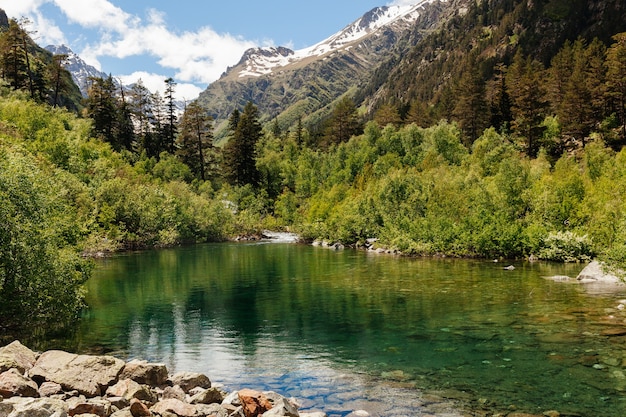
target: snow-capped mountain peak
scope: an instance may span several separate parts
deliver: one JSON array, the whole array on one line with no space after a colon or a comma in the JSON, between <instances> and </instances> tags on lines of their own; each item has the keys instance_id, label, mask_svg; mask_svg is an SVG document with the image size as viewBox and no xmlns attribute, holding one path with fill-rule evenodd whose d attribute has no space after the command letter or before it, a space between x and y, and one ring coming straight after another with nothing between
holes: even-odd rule
<instances>
[{"instance_id":1,"label":"snow-capped mountain peak","mask_svg":"<svg viewBox=\"0 0 626 417\"><path fill-rule=\"evenodd\" d=\"M320 57L332 52L346 48L383 28L393 24L404 24L408 25L417 20L424 5L434 0L419 0L411 5L401 5L376 7L342 30L322 41L310 47L295 51L282 47L274 47L254 48L247 51L238 65L244 67L238 71L238 77L257 77L268 74L278 68L312 57Z\"/></svg>"},{"instance_id":2,"label":"snow-capped mountain peak","mask_svg":"<svg viewBox=\"0 0 626 417\"><path fill-rule=\"evenodd\" d=\"M89 79L90 77L101 78L106 78L108 75L100 71L94 67L88 64L79 56L73 52L70 48L65 45L48 45L45 49L56 55L66 55L67 57L64 62L64 68L70 72L74 81L78 86L83 96L87 96L90 83Z\"/></svg>"}]
</instances>

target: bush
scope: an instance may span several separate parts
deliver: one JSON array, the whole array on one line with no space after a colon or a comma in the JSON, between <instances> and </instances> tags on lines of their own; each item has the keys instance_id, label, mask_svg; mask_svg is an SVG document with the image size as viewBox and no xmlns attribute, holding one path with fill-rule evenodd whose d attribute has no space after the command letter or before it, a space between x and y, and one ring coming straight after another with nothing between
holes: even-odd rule
<instances>
[{"instance_id":1,"label":"bush","mask_svg":"<svg viewBox=\"0 0 626 417\"><path fill-rule=\"evenodd\" d=\"M590 261L594 255L590 239L586 235L579 236L570 231L563 232L551 233L544 239L542 247L539 252L538 259L563 262L583 262Z\"/></svg>"}]
</instances>

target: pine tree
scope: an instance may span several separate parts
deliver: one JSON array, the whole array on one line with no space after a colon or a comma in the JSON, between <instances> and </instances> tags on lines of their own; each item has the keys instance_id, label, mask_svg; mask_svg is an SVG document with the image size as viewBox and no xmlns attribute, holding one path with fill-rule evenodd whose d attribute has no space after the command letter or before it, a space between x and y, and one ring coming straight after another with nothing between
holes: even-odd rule
<instances>
[{"instance_id":1,"label":"pine tree","mask_svg":"<svg viewBox=\"0 0 626 417\"><path fill-rule=\"evenodd\" d=\"M335 143L347 142L351 137L359 132L360 127L357 116L356 106L350 97L345 96L335 105L327 128L325 133L324 144L329 145Z\"/></svg>"},{"instance_id":2,"label":"pine tree","mask_svg":"<svg viewBox=\"0 0 626 417\"><path fill-rule=\"evenodd\" d=\"M606 84L607 92L607 97L611 100L611 104L619 120L620 124L621 135L622 141L626 141L626 32L615 35L613 38L615 42L611 45L607 51L607 58L606 62L607 68L607 80Z\"/></svg>"},{"instance_id":3,"label":"pine tree","mask_svg":"<svg viewBox=\"0 0 626 417\"><path fill-rule=\"evenodd\" d=\"M163 128L163 150L173 153L175 150L175 141L177 133L177 125L178 121L177 116L177 108L174 95L175 93L176 82L171 78L167 78L165 81L166 86L164 95L166 110L166 119Z\"/></svg>"},{"instance_id":4,"label":"pine tree","mask_svg":"<svg viewBox=\"0 0 626 417\"><path fill-rule=\"evenodd\" d=\"M474 64L470 63L460 80L457 89L457 101L454 110L454 115L462 130L466 146L470 147L477 138L481 135L483 130L488 127L489 119L488 107L486 100L486 91L484 81L478 72Z\"/></svg>"},{"instance_id":5,"label":"pine tree","mask_svg":"<svg viewBox=\"0 0 626 417\"><path fill-rule=\"evenodd\" d=\"M390 124L395 126L399 126L402 122L400 115L397 108L390 104L384 104L374 113L374 119L379 126L384 127Z\"/></svg>"},{"instance_id":6,"label":"pine tree","mask_svg":"<svg viewBox=\"0 0 626 417\"><path fill-rule=\"evenodd\" d=\"M518 51L507 74L507 90L512 102L512 112L513 118L512 127L519 136L523 139L525 150L528 156L535 157L540 147L540 139L544 129L541 125L545 117L547 104L543 87L543 65L539 62L528 57L524 58Z\"/></svg>"},{"instance_id":7,"label":"pine tree","mask_svg":"<svg viewBox=\"0 0 626 417\"><path fill-rule=\"evenodd\" d=\"M250 184L254 186L258 186L260 179L260 175L256 167L256 145L262 135L262 128L259 120L258 109L252 102L248 102L242 112L233 112L229 120L229 127L236 125L229 140L224 149L223 168L223 172L226 179L230 184L240 186Z\"/></svg>"},{"instance_id":8,"label":"pine tree","mask_svg":"<svg viewBox=\"0 0 626 417\"><path fill-rule=\"evenodd\" d=\"M177 153L180 159L203 181L208 179L212 176L215 163L215 151L213 145L212 120L207 111L200 105L198 101L192 101L186 108L183 114L180 125L181 132L178 136L177 141L178 148Z\"/></svg>"},{"instance_id":9,"label":"pine tree","mask_svg":"<svg viewBox=\"0 0 626 417\"><path fill-rule=\"evenodd\" d=\"M115 94L115 85L111 76L105 79L101 78L91 78L91 84L87 100L87 114L93 121L93 131L94 135L112 144L114 148L119 150L122 147L117 142L114 134L118 113L117 101Z\"/></svg>"}]
</instances>

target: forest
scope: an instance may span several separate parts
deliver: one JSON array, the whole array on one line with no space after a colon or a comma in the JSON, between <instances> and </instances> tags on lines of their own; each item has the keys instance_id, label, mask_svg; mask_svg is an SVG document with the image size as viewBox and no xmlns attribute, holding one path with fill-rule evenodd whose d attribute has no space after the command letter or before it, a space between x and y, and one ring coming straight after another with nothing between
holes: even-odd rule
<instances>
[{"instance_id":1,"label":"forest","mask_svg":"<svg viewBox=\"0 0 626 417\"><path fill-rule=\"evenodd\" d=\"M19 326L23 319L42 324L53 320L60 326L75 319L82 305L82 284L90 277L91 257L119 251L225 240L238 236L259 236L265 229L294 231L305 241L324 240L362 248L367 242L411 256L448 256L492 258L521 258L565 262L583 262L597 257L615 268L626 267L626 152L622 148L626 138L626 34L617 34L608 45L598 40L566 42L547 67L519 51L510 65L498 65L491 79L485 81L478 71L466 71L447 98L434 104L414 99L409 109L386 102L371 115L348 94L334 104L331 115L316 126L281 126L278 120L262 125L254 102L230 115L228 143L218 148L212 141L212 119L198 102L187 103L181 115L175 109L175 80L164 80L164 97L149 92L139 81L128 91L111 79L94 79L89 96L80 103L59 100L65 75L58 57L38 79L32 65L46 68L19 22L13 21L0 37L0 227L0 326L6 330Z\"/></svg>"}]
</instances>

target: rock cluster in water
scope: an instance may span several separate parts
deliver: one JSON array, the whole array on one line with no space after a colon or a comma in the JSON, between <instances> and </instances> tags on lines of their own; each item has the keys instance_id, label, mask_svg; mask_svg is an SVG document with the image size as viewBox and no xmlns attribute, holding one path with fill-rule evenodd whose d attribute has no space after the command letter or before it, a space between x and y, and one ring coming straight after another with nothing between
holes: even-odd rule
<instances>
[{"instance_id":1,"label":"rock cluster in water","mask_svg":"<svg viewBox=\"0 0 626 417\"><path fill-rule=\"evenodd\" d=\"M153 416L170 417L254 417L258 416L325 417L324 413L298 413L298 403L273 392L262 392L246 389L228 394L212 385L208 377L201 373L185 372L169 375L165 365L136 360L126 362L111 356L78 355L58 350L52 350L37 354L17 341L0 348L0 417L149 417Z\"/></svg>"}]
</instances>

